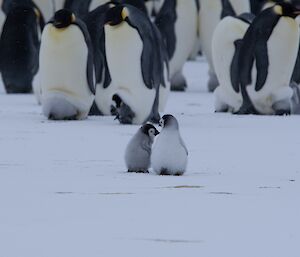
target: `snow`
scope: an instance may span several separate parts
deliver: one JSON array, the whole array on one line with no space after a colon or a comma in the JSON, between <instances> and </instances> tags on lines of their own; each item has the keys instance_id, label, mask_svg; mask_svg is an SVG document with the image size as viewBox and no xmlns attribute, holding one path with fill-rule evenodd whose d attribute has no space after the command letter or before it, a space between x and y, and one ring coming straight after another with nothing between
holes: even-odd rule
<instances>
[{"instance_id":1,"label":"snow","mask_svg":"<svg viewBox=\"0 0 300 257\"><path fill-rule=\"evenodd\" d=\"M124 152L127 143L139 127L120 125L110 117L91 117L83 121L56 122L46 120L33 95L0 95L0 257L65 257L128 256L217 257L222 256L241 257L298 257L300 252L300 207L299 203L300 183L299 151L300 145L299 129L300 117L235 116L230 114L214 114L213 95L206 92L207 66L202 58L196 62L186 64L185 71L190 85L187 93L171 93L166 112L174 114L178 118L182 136L189 150L188 172L183 177L163 177L152 174L129 174L125 173Z\"/></svg>"}]
</instances>

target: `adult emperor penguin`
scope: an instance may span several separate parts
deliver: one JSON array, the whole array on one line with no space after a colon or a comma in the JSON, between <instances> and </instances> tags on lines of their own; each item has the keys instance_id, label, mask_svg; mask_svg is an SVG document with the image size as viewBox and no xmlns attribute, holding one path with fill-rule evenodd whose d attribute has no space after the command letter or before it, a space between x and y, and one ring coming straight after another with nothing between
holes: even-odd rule
<instances>
[{"instance_id":1,"label":"adult emperor penguin","mask_svg":"<svg viewBox=\"0 0 300 257\"><path fill-rule=\"evenodd\" d=\"M150 160L152 149L152 145L155 138L159 133L155 127L151 124L145 124L140 128L127 145L125 153L125 160L128 172L147 173L150 166Z\"/></svg>"},{"instance_id":2,"label":"adult emperor penguin","mask_svg":"<svg viewBox=\"0 0 300 257\"><path fill-rule=\"evenodd\" d=\"M104 59L108 70L111 78L111 82L97 84L96 95L96 103L101 112L105 115L110 115L113 110L120 122L130 124L141 124L147 121L159 122L159 111L163 111L167 100L169 89L167 63L167 58L163 43L158 30L151 22L147 15L133 6L125 4L117 4L110 8L106 16L104 31L105 41L105 55Z\"/></svg>"},{"instance_id":3,"label":"adult emperor penguin","mask_svg":"<svg viewBox=\"0 0 300 257\"><path fill-rule=\"evenodd\" d=\"M170 64L169 62L170 70L171 86L172 90L180 91L184 91L187 86L185 78L182 71L185 63L193 50L196 41L198 25L197 23L198 19L197 0L165 0L155 20L155 22L161 33L167 47Z\"/></svg>"},{"instance_id":4,"label":"adult emperor penguin","mask_svg":"<svg viewBox=\"0 0 300 257\"><path fill-rule=\"evenodd\" d=\"M236 55L232 69L236 71L232 73L232 86L236 92L241 92L243 99L243 103L237 114L289 114L291 110L290 101L293 93L289 85L296 59L299 46L299 25L295 18L300 14L300 10L297 9L292 5L288 3L279 3L272 7L267 9L257 16L249 27L243 39Z\"/></svg>"},{"instance_id":5,"label":"adult emperor penguin","mask_svg":"<svg viewBox=\"0 0 300 257\"><path fill-rule=\"evenodd\" d=\"M250 12L249 0L200 0L200 6L201 4L200 13L200 20L199 18L200 25L200 29L201 49L207 60L209 65L209 73L208 90L212 92L219 84L216 76L213 62L212 57L212 39L214 31L217 25L221 19L229 15L233 16L241 14L241 13Z\"/></svg>"},{"instance_id":6,"label":"adult emperor penguin","mask_svg":"<svg viewBox=\"0 0 300 257\"><path fill-rule=\"evenodd\" d=\"M179 125L177 120L173 115L168 114L163 116L159 123L160 126L163 127L155 143L152 151L151 160L151 165L155 173L159 175L182 175L186 171L188 159L188 151L183 141L179 131Z\"/></svg>"},{"instance_id":7,"label":"adult emperor penguin","mask_svg":"<svg viewBox=\"0 0 300 257\"><path fill-rule=\"evenodd\" d=\"M92 105L94 98L94 71L92 47L87 29L84 23L79 19L70 11L65 8L56 12L52 20L46 25L42 35L40 54L40 66L43 114L50 119L60 120L65 119L82 119L86 118Z\"/></svg>"},{"instance_id":8,"label":"adult emperor penguin","mask_svg":"<svg viewBox=\"0 0 300 257\"><path fill-rule=\"evenodd\" d=\"M255 17L253 14L246 13L239 16L228 16L221 20L215 29L212 42L212 53L215 70L218 80L220 84L214 92L215 98L215 108L216 112L237 112L242 104L242 98L241 93L234 90L231 80L237 71L233 69L236 59L237 59L238 49L245 34L249 26Z\"/></svg>"},{"instance_id":9,"label":"adult emperor penguin","mask_svg":"<svg viewBox=\"0 0 300 257\"><path fill-rule=\"evenodd\" d=\"M0 41L0 69L2 77L7 93L28 93L32 92L32 81L38 70L38 58L40 42L39 35L40 26L44 25L40 11L36 7L30 6L15 6L9 10L3 28Z\"/></svg>"}]
</instances>

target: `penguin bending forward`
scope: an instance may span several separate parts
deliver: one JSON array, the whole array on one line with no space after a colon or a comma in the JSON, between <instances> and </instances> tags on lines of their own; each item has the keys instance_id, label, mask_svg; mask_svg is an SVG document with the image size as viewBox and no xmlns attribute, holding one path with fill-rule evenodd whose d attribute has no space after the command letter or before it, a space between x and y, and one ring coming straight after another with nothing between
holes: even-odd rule
<instances>
[{"instance_id":1,"label":"penguin bending forward","mask_svg":"<svg viewBox=\"0 0 300 257\"><path fill-rule=\"evenodd\" d=\"M293 70L296 60L299 44L299 26L295 19L300 12L290 4L286 3L280 3L264 11L256 17L248 28L242 40L235 41L235 51L230 66L227 66L226 70L229 74L226 79L222 79L221 86L216 92L217 100L216 111L231 111L238 114L289 114L291 109L290 102L293 92L289 86ZM218 36L216 30L215 42ZM218 46L223 48L224 52L224 46Z\"/></svg>"},{"instance_id":2,"label":"penguin bending forward","mask_svg":"<svg viewBox=\"0 0 300 257\"><path fill-rule=\"evenodd\" d=\"M233 63L237 61L238 51L242 40L249 26L255 17L254 15L247 13L237 16L228 16L221 20L215 30L212 41L212 54L215 71L220 85L214 90L215 100L215 108L216 112L237 112L242 104L242 97L241 93L234 90L231 79L238 71L232 69L237 66Z\"/></svg>"},{"instance_id":3,"label":"penguin bending forward","mask_svg":"<svg viewBox=\"0 0 300 257\"><path fill-rule=\"evenodd\" d=\"M168 55L170 63L170 69L171 89L175 91L183 91L187 88L187 83L183 73L183 67L195 47L195 43L197 40L197 36L199 17L199 5L198 0L164 0L162 7L156 17L155 22L161 33L164 41L167 47Z\"/></svg>"},{"instance_id":4,"label":"penguin bending forward","mask_svg":"<svg viewBox=\"0 0 300 257\"><path fill-rule=\"evenodd\" d=\"M291 98L293 94L293 90L289 86L296 60L299 44L299 25L295 18L300 14L300 10L297 9L292 5L288 3L279 3L272 7L265 10L257 16L247 30L242 40L236 46L236 51L230 68L231 76L231 84L234 91L241 94L242 98L242 103L236 114L289 114L291 111Z\"/></svg>"},{"instance_id":5,"label":"penguin bending forward","mask_svg":"<svg viewBox=\"0 0 300 257\"><path fill-rule=\"evenodd\" d=\"M199 21L200 23L200 31L201 49L208 62L209 68L208 74L209 73L208 89L211 93L216 89L219 84L218 80L215 73L215 69L212 57L212 40L215 29L219 22L224 18L228 16L234 16L239 15L246 12L250 12L250 7L249 0L201 0L200 17Z\"/></svg>"},{"instance_id":6,"label":"penguin bending forward","mask_svg":"<svg viewBox=\"0 0 300 257\"><path fill-rule=\"evenodd\" d=\"M63 9L56 12L52 20L46 25L42 35L40 54L40 68L41 80L42 102L43 111L44 115L50 119L58 120L71 119L83 119L87 117L93 102L95 90L94 87L94 71L92 47L87 29L84 23L79 19L69 10Z\"/></svg>"},{"instance_id":7,"label":"penguin bending forward","mask_svg":"<svg viewBox=\"0 0 300 257\"><path fill-rule=\"evenodd\" d=\"M115 114L120 123L125 124L142 124L148 121L159 122L159 111L163 111L167 100L170 86L168 80L168 65L167 54L162 41L159 31L151 22L147 15L133 6L125 4L115 4L106 13L104 32L105 43L104 47L105 51L103 69L102 73L107 75L104 77L111 79L104 79L104 83L97 84L95 101L100 111L105 115ZM101 48L101 39L99 42Z\"/></svg>"}]
</instances>

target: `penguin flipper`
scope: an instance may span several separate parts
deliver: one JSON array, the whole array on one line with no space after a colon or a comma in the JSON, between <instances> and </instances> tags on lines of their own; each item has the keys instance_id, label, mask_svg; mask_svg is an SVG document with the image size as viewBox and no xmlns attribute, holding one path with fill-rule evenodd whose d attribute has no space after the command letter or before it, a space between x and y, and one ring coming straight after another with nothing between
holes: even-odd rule
<instances>
[{"instance_id":1,"label":"penguin flipper","mask_svg":"<svg viewBox=\"0 0 300 257\"><path fill-rule=\"evenodd\" d=\"M255 54L255 56L257 72L257 77L256 81L255 90L258 91L262 89L266 81L268 74L269 61L268 56L268 50L266 42L261 42L256 45Z\"/></svg>"},{"instance_id":2,"label":"penguin flipper","mask_svg":"<svg viewBox=\"0 0 300 257\"><path fill-rule=\"evenodd\" d=\"M176 1L174 0L170 0L172 1L164 1L163 5L160 10L156 17L155 22L156 25L160 31L163 39L167 47L167 50L169 59L172 59L176 49L176 40L175 27L175 23L177 19L176 10Z\"/></svg>"},{"instance_id":3,"label":"penguin flipper","mask_svg":"<svg viewBox=\"0 0 300 257\"><path fill-rule=\"evenodd\" d=\"M221 19L226 18L224 17L230 16L234 17L236 16L236 12L234 10L232 5L229 0L222 0L221 3L222 1L222 6Z\"/></svg>"},{"instance_id":4,"label":"penguin flipper","mask_svg":"<svg viewBox=\"0 0 300 257\"><path fill-rule=\"evenodd\" d=\"M233 88L236 93L238 93L240 92L239 73L239 62L240 52L243 40L241 39L239 39L234 42L235 48L235 52L231 63L230 70L231 83Z\"/></svg>"},{"instance_id":5,"label":"penguin flipper","mask_svg":"<svg viewBox=\"0 0 300 257\"><path fill-rule=\"evenodd\" d=\"M99 109L95 101L94 100L92 107L90 109L89 116L101 116L103 115L101 111Z\"/></svg>"},{"instance_id":6,"label":"penguin flipper","mask_svg":"<svg viewBox=\"0 0 300 257\"><path fill-rule=\"evenodd\" d=\"M94 63L93 48L90 36L88 30L88 29L85 23L79 19L77 19L74 24L78 26L82 32L84 36L86 44L87 44L88 51L87 64L87 80L90 91L94 94L95 94L95 77L94 79L95 74L94 67Z\"/></svg>"}]
</instances>

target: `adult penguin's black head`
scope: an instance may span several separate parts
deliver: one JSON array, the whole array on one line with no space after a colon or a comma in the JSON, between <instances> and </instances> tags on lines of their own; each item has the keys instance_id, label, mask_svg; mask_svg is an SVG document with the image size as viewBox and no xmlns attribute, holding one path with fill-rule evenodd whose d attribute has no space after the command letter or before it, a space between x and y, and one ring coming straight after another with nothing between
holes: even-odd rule
<instances>
[{"instance_id":1,"label":"adult penguin's black head","mask_svg":"<svg viewBox=\"0 0 300 257\"><path fill-rule=\"evenodd\" d=\"M127 18L128 14L127 8L121 5L117 5L109 9L106 15L105 24L110 24L108 25L114 26L118 25L124 21Z\"/></svg>"},{"instance_id":2,"label":"adult penguin's black head","mask_svg":"<svg viewBox=\"0 0 300 257\"><path fill-rule=\"evenodd\" d=\"M76 19L75 14L70 11L71 10L66 9L62 9L58 11L57 11L54 16L53 23L54 26L59 29L65 28L69 26L76 21Z\"/></svg>"},{"instance_id":3,"label":"adult penguin's black head","mask_svg":"<svg viewBox=\"0 0 300 257\"><path fill-rule=\"evenodd\" d=\"M299 15L300 15L300 10L298 9L292 4L285 2L281 2L283 3L279 3L274 6L273 9L276 14L280 16L284 16L288 17L295 18Z\"/></svg>"}]
</instances>

